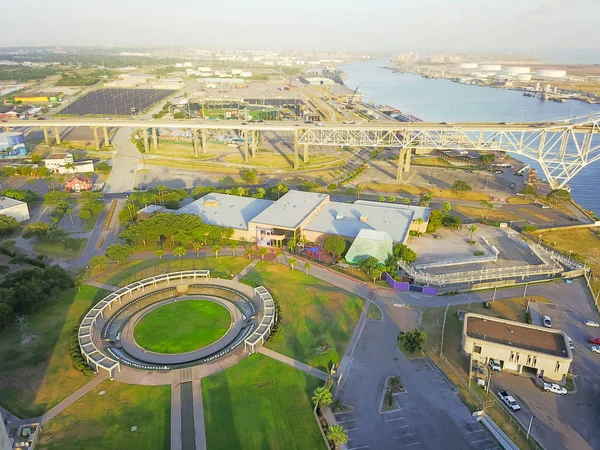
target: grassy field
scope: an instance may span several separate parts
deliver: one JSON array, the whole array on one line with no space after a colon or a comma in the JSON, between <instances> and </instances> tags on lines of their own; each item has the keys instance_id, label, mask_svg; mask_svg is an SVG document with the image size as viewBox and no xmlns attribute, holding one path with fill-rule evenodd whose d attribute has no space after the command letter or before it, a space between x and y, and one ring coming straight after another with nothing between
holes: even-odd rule
<instances>
[{"instance_id":1,"label":"grassy field","mask_svg":"<svg viewBox=\"0 0 600 450\"><path fill-rule=\"evenodd\" d=\"M134 327L134 337L138 345L153 352L170 354L190 352L214 343L227 332L231 324L231 317L226 308L217 303L209 301L187 300L169 304L158 308L145 315L139 323Z\"/></svg>"},{"instance_id":2,"label":"grassy field","mask_svg":"<svg viewBox=\"0 0 600 450\"><path fill-rule=\"evenodd\" d=\"M266 287L272 294L280 306L280 331L267 343L267 347L308 364L326 371L331 363L339 364L363 308L363 300L314 277L305 275L301 270L291 271L289 267L267 262L261 262L244 278Z\"/></svg>"},{"instance_id":3,"label":"grassy field","mask_svg":"<svg viewBox=\"0 0 600 450\"><path fill-rule=\"evenodd\" d=\"M87 243L87 238L74 238L74 240L77 244L77 248L67 248L60 242L38 242L33 245L33 250L38 253L43 254L51 258L63 260L67 261L79 258L84 250Z\"/></svg>"},{"instance_id":4,"label":"grassy field","mask_svg":"<svg viewBox=\"0 0 600 450\"><path fill-rule=\"evenodd\" d=\"M35 448L46 450L66 450L87 448L91 449L166 450L170 449L170 386L142 386L125 384L107 380L72 405L45 425ZM132 426L137 426L137 431L131 431ZM98 395L103 390L105 395Z\"/></svg>"},{"instance_id":5,"label":"grassy field","mask_svg":"<svg viewBox=\"0 0 600 450\"><path fill-rule=\"evenodd\" d=\"M495 209L491 210L484 210L484 217L491 221L501 221L507 222L520 220L519 217L512 213L501 209ZM470 218L477 219L481 219L482 215L482 207L475 207L459 205L453 206L453 210L462 214Z\"/></svg>"},{"instance_id":6,"label":"grassy field","mask_svg":"<svg viewBox=\"0 0 600 450\"><path fill-rule=\"evenodd\" d=\"M242 257L220 256L217 258L213 257L201 258L187 258L178 260L170 259L166 260L152 259L140 261L128 261L120 265L114 265L96 276L97 281L104 282L116 286L124 286L135 281L164 273L186 270L194 270L209 269L211 272L211 277L230 278L238 273L249 264L248 259Z\"/></svg>"},{"instance_id":7,"label":"grassy field","mask_svg":"<svg viewBox=\"0 0 600 450\"><path fill-rule=\"evenodd\" d=\"M202 380L202 390L206 431L207 447L212 450L260 450L323 449L325 445L312 412L311 398L313 390L323 382L307 374L263 355L255 354L229 369L211 376Z\"/></svg>"},{"instance_id":8,"label":"grassy field","mask_svg":"<svg viewBox=\"0 0 600 450\"><path fill-rule=\"evenodd\" d=\"M410 160L412 165L428 166L437 167L454 167L453 165L437 157L415 157Z\"/></svg>"},{"instance_id":9,"label":"grassy field","mask_svg":"<svg viewBox=\"0 0 600 450\"><path fill-rule=\"evenodd\" d=\"M195 169L210 172L233 174L239 174L239 168L210 164L210 161L204 162L201 161L201 156L190 161L183 161L159 159L150 159L146 158L142 161L144 165L152 165L164 167L187 169Z\"/></svg>"},{"instance_id":10,"label":"grassy field","mask_svg":"<svg viewBox=\"0 0 600 450\"><path fill-rule=\"evenodd\" d=\"M31 342L22 343L16 327L12 325L0 332L0 404L13 413L21 417L33 417L41 414L58 403L91 379L73 368L69 352L69 342L73 329L78 323L83 313L108 293L106 291L86 285L79 291L73 289L63 292L56 303L49 303L38 309L35 314L29 314L29 327L35 337Z\"/></svg>"},{"instance_id":11,"label":"grassy field","mask_svg":"<svg viewBox=\"0 0 600 450\"><path fill-rule=\"evenodd\" d=\"M372 303L369 306L367 313L367 318L369 318L377 321L381 321L382 319L382 311L376 304Z\"/></svg>"},{"instance_id":12,"label":"grassy field","mask_svg":"<svg viewBox=\"0 0 600 450\"><path fill-rule=\"evenodd\" d=\"M443 189L427 186L415 186L399 184L392 184L366 182L358 184L363 187L365 192L369 192L369 191L377 193L382 192L384 193L420 195L424 193L430 193L435 197L439 198L468 200L475 201L488 200L490 199L490 195L486 193L474 192L454 192L448 189Z\"/></svg>"},{"instance_id":13,"label":"grassy field","mask_svg":"<svg viewBox=\"0 0 600 450\"><path fill-rule=\"evenodd\" d=\"M250 157L247 163L243 161L243 156L239 154L231 155L226 158L228 162L235 164L243 164L254 165L268 170L281 169L288 169L293 167L294 155L290 154L287 158L277 153L261 153L259 152L256 157ZM327 156L314 156L309 154L309 161L306 165L303 160L303 152L300 152L299 165L299 169L325 164L332 164L336 162L342 162L341 158L335 155Z\"/></svg>"}]
</instances>

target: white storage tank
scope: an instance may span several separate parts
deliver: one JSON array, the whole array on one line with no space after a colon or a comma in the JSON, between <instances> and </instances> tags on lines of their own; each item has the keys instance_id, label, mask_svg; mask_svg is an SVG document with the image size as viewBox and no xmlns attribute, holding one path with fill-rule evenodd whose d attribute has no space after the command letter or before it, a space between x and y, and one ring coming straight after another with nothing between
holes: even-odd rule
<instances>
[{"instance_id":1,"label":"white storage tank","mask_svg":"<svg viewBox=\"0 0 600 450\"><path fill-rule=\"evenodd\" d=\"M485 71L500 71L502 68L503 67L499 64L485 64L480 66L480 70Z\"/></svg>"},{"instance_id":2,"label":"white storage tank","mask_svg":"<svg viewBox=\"0 0 600 450\"><path fill-rule=\"evenodd\" d=\"M544 70L537 70L535 74L537 76L535 77L552 78L562 78L566 77L566 70L546 69L542 69Z\"/></svg>"},{"instance_id":3,"label":"white storage tank","mask_svg":"<svg viewBox=\"0 0 600 450\"><path fill-rule=\"evenodd\" d=\"M478 64L476 63L460 63L458 66L459 69L474 69L478 68Z\"/></svg>"},{"instance_id":4,"label":"white storage tank","mask_svg":"<svg viewBox=\"0 0 600 450\"><path fill-rule=\"evenodd\" d=\"M532 77L532 75L530 74L518 74L516 78L517 81L531 81Z\"/></svg>"},{"instance_id":5,"label":"white storage tank","mask_svg":"<svg viewBox=\"0 0 600 450\"><path fill-rule=\"evenodd\" d=\"M505 73L513 75L530 73L530 67L518 66L512 66L514 67L509 67L505 68Z\"/></svg>"}]
</instances>

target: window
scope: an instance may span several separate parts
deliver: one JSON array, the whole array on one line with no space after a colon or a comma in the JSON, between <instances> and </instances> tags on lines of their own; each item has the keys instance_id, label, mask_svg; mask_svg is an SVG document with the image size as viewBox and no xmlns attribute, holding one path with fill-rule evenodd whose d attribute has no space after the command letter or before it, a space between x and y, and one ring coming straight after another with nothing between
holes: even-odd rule
<instances>
[{"instance_id":1,"label":"window","mask_svg":"<svg viewBox=\"0 0 600 450\"><path fill-rule=\"evenodd\" d=\"M481 352L482 348L483 347L475 345L477 346L474 346L474 348L473 352L476 353L481 354Z\"/></svg>"}]
</instances>

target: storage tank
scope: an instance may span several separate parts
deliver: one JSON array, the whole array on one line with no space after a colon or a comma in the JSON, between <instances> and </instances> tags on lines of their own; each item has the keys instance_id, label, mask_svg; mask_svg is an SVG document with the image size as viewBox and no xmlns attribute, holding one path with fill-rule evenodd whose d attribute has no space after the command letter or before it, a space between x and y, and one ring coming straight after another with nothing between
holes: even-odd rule
<instances>
[{"instance_id":1,"label":"storage tank","mask_svg":"<svg viewBox=\"0 0 600 450\"><path fill-rule=\"evenodd\" d=\"M562 78L566 77L566 70L546 69L542 69L544 70L537 70L535 74L537 77L550 78Z\"/></svg>"},{"instance_id":2,"label":"storage tank","mask_svg":"<svg viewBox=\"0 0 600 450\"><path fill-rule=\"evenodd\" d=\"M518 74L516 78L517 81L531 81L532 77L532 75L530 74Z\"/></svg>"},{"instance_id":3,"label":"storage tank","mask_svg":"<svg viewBox=\"0 0 600 450\"><path fill-rule=\"evenodd\" d=\"M500 71L502 68L503 67L499 64L485 64L480 66L480 70L485 71Z\"/></svg>"},{"instance_id":4,"label":"storage tank","mask_svg":"<svg viewBox=\"0 0 600 450\"><path fill-rule=\"evenodd\" d=\"M460 63L458 66L459 69L474 69L478 68L478 64L476 63Z\"/></svg>"},{"instance_id":5,"label":"storage tank","mask_svg":"<svg viewBox=\"0 0 600 450\"><path fill-rule=\"evenodd\" d=\"M514 67L509 67L505 68L505 73L513 75L530 73L530 67L518 66L512 66Z\"/></svg>"}]
</instances>

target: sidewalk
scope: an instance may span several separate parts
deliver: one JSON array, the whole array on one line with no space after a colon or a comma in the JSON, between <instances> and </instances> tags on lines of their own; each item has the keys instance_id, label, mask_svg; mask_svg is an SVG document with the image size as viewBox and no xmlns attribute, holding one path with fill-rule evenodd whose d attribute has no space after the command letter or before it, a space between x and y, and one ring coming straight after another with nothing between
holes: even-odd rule
<instances>
[{"instance_id":1,"label":"sidewalk","mask_svg":"<svg viewBox=\"0 0 600 450\"><path fill-rule=\"evenodd\" d=\"M272 358L308 373L326 382L329 378L328 374L318 369L312 367L306 364L284 355L264 347L260 347L258 352L264 355Z\"/></svg>"},{"instance_id":2,"label":"sidewalk","mask_svg":"<svg viewBox=\"0 0 600 450\"><path fill-rule=\"evenodd\" d=\"M102 283L97 282L92 280L89 280L85 283L88 284L88 285L104 289L113 292L119 289L119 288L114 286Z\"/></svg>"}]
</instances>

